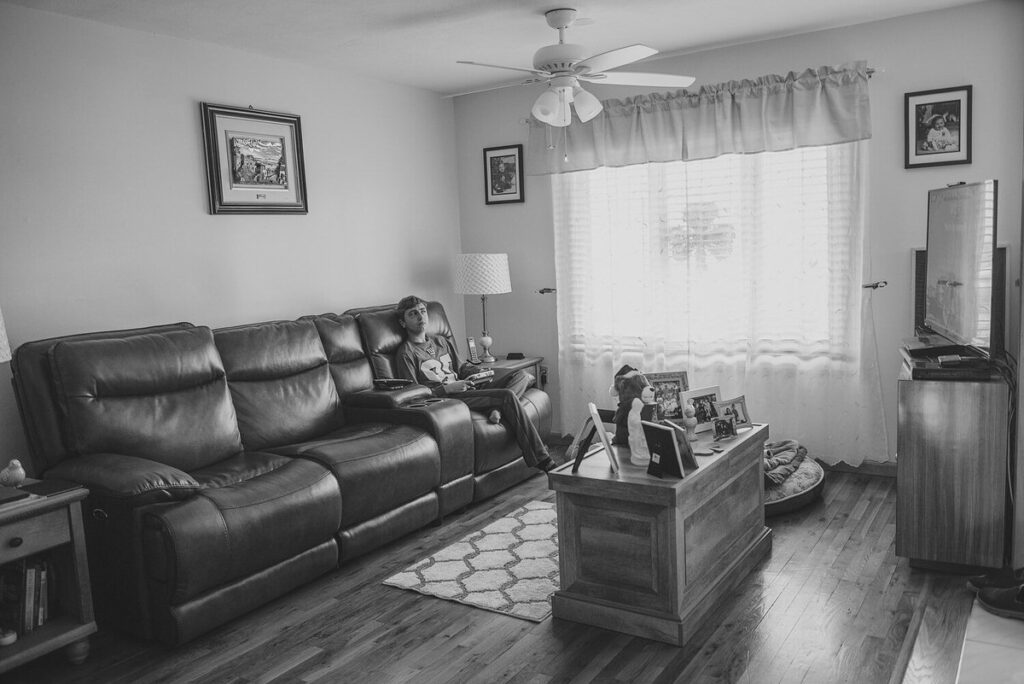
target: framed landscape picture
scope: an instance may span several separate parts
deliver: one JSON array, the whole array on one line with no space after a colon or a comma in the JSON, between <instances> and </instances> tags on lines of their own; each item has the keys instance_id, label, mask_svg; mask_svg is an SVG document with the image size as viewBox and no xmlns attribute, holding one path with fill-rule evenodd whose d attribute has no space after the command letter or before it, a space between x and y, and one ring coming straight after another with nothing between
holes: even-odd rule
<instances>
[{"instance_id":1,"label":"framed landscape picture","mask_svg":"<svg viewBox=\"0 0 1024 684\"><path fill-rule=\"evenodd\" d=\"M720 396L720 390L717 385L685 391L681 397L684 408L687 402L692 402L696 413L697 424L695 430L700 432L712 429L713 419L718 416L716 406Z\"/></svg>"},{"instance_id":2,"label":"framed landscape picture","mask_svg":"<svg viewBox=\"0 0 1024 684\"><path fill-rule=\"evenodd\" d=\"M905 93L905 168L912 168L971 163L972 86L968 85L942 89Z\"/></svg>"},{"instance_id":3,"label":"framed landscape picture","mask_svg":"<svg viewBox=\"0 0 1024 684\"><path fill-rule=\"evenodd\" d=\"M202 128L205 146L209 209L212 214L268 214L277 213L308 214L300 118L294 115L207 103L201 103Z\"/></svg>"},{"instance_id":4,"label":"framed landscape picture","mask_svg":"<svg viewBox=\"0 0 1024 684\"><path fill-rule=\"evenodd\" d=\"M525 202L523 171L523 145L519 145L487 148L483 149L485 180L485 204L495 204Z\"/></svg>"},{"instance_id":5,"label":"framed landscape picture","mask_svg":"<svg viewBox=\"0 0 1024 684\"><path fill-rule=\"evenodd\" d=\"M674 372L645 373L644 375L655 391L655 403L657 407L657 417L660 421L664 419L673 420L683 420L683 407L680 396L689 389L687 373L684 371Z\"/></svg>"}]
</instances>

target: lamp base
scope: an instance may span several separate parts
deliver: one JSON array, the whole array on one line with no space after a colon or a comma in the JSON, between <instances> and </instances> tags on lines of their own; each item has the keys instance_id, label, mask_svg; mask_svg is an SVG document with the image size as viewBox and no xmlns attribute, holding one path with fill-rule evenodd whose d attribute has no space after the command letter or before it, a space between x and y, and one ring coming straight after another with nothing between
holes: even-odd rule
<instances>
[{"instance_id":1,"label":"lamp base","mask_svg":"<svg viewBox=\"0 0 1024 684\"><path fill-rule=\"evenodd\" d=\"M497 360L490 352L489 350L493 343L493 338L484 331L484 333L480 338L480 342L482 349L481 361L485 363L492 363Z\"/></svg>"}]
</instances>

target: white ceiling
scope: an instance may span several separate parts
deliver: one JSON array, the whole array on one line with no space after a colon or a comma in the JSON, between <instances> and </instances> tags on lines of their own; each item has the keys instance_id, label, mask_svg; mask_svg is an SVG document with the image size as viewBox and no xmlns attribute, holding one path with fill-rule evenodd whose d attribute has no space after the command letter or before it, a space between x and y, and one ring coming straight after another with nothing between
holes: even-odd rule
<instances>
[{"instance_id":1,"label":"white ceiling","mask_svg":"<svg viewBox=\"0 0 1024 684\"><path fill-rule=\"evenodd\" d=\"M455 64L457 59L530 68L535 49L557 42L557 32L545 25L544 11L560 7L574 7L591 22L568 29L566 41L586 45L588 55L635 43L644 43L666 54L683 54L703 49L861 23L982 1L978 0L581 0L565 5L556 0L4 0L10 3L152 33L216 44L273 57L450 94L518 80L515 72ZM646 70L636 65L624 70Z\"/></svg>"}]
</instances>

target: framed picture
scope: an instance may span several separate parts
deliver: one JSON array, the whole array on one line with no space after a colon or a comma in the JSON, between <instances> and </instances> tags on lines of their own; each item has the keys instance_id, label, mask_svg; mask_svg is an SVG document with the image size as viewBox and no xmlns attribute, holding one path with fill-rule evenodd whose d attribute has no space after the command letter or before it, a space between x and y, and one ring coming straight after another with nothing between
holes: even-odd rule
<instances>
[{"instance_id":1,"label":"framed picture","mask_svg":"<svg viewBox=\"0 0 1024 684\"><path fill-rule=\"evenodd\" d=\"M971 163L972 86L968 85L942 89L905 93L905 168L912 168Z\"/></svg>"},{"instance_id":2,"label":"framed picture","mask_svg":"<svg viewBox=\"0 0 1024 684\"><path fill-rule=\"evenodd\" d=\"M696 432L706 431L712 429L712 419L718 416L715 404L719 401L720 391L717 385L685 391L680 398L685 409L685 403L692 403L695 410L695 418L697 419Z\"/></svg>"},{"instance_id":3,"label":"framed picture","mask_svg":"<svg viewBox=\"0 0 1024 684\"><path fill-rule=\"evenodd\" d=\"M655 391L655 403L657 407L657 420L683 420L683 410L684 406L681 400L681 396L689 387L687 374L685 371L675 372L645 373L644 375Z\"/></svg>"},{"instance_id":4,"label":"framed picture","mask_svg":"<svg viewBox=\"0 0 1024 684\"><path fill-rule=\"evenodd\" d=\"M525 198L523 175L523 146L521 144L512 146L484 148L485 204L494 204L524 202Z\"/></svg>"},{"instance_id":5,"label":"framed picture","mask_svg":"<svg viewBox=\"0 0 1024 684\"><path fill-rule=\"evenodd\" d=\"M308 213L300 120L299 116L246 108L200 103L205 148L209 209L211 214L304 214Z\"/></svg>"},{"instance_id":6,"label":"framed picture","mask_svg":"<svg viewBox=\"0 0 1024 684\"><path fill-rule=\"evenodd\" d=\"M745 402L745 396L741 396L735 398L722 400L716 403L716 412L721 417L733 417L734 427L738 429L743 428L749 428L753 426L752 422L749 417Z\"/></svg>"},{"instance_id":7,"label":"framed picture","mask_svg":"<svg viewBox=\"0 0 1024 684\"><path fill-rule=\"evenodd\" d=\"M603 422L594 403L588 403L588 410L596 430L597 436L609 461L612 472L618 473L620 468L617 458L609 439L606 431L603 427Z\"/></svg>"},{"instance_id":8,"label":"framed picture","mask_svg":"<svg viewBox=\"0 0 1024 684\"><path fill-rule=\"evenodd\" d=\"M718 416L712 419L712 423L713 437L714 441L718 441L731 438L737 436L733 416Z\"/></svg>"}]
</instances>

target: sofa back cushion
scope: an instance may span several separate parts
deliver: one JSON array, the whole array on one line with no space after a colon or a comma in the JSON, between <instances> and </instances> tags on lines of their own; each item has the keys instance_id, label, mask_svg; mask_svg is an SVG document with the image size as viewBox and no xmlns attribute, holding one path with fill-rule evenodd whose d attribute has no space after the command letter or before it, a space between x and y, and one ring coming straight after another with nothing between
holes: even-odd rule
<instances>
[{"instance_id":1,"label":"sofa back cushion","mask_svg":"<svg viewBox=\"0 0 1024 684\"><path fill-rule=\"evenodd\" d=\"M223 361L243 443L248 450L256 450L304 441L318 437L341 426L340 400L332 380L326 354L315 326L311 320L259 323L215 330L214 339Z\"/></svg>"},{"instance_id":2,"label":"sofa back cushion","mask_svg":"<svg viewBox=\"0 0 1024 684\"><path fill-rule=\"evenodd\" d=\"M69 455L63 440L61 407L56 395L51 366L51 350L58 342L92 339L108 339L194 328L192 324L183 322L151 327L97 332L51 338L23 343L15 350L11 363L12 380L30 452L27 464L23 462L31 476L40 477L52 466L63 460Z\"/></svg>"},{"instance_id":3,"label":"sofa back cushion","mask_svg":"<svg viewBox=\"0 0 1024 684\"><path fill-rule=\"evenodd\" d=\"M329 362L331 374L340 395L366 390L372 388L373 372L370 363L363 348L358 326L354 317L346 314L323 314L311 317L318 331Z\"/></svg>"},{"instance_id":4,"label":"sofa back cushion","mask_svg":"<svg viewBox=\"0 0 1024 684\"><path fill-rule=\"evenodd\" d=\"M50 356L55 386L65 420L65 440L69 450L74 454L113 453L140 457L171 465L187 472L216 462L242 450L241 442L221 360L214 345L212 331L204 326L190 329L109 339L62 341L53 346Z\"/></svg>"},{"instance_id":5,"label":"sofa back cushion","mask_svg":"<svg viewBox=\"0 0 1024 684\"><path fill-rule=\"evenodd\" d=\"M405 339L405 330L401 327L395 308L395 304L348 310L345 314L354 315L358 323L364 347L372 365L374 376L380 378L395 378L394 354L398 347ZM459 350L443 307L438 301L427 302L428 318L427 335L441 335L447 337Z\"/></svg>"}]
</instances>

